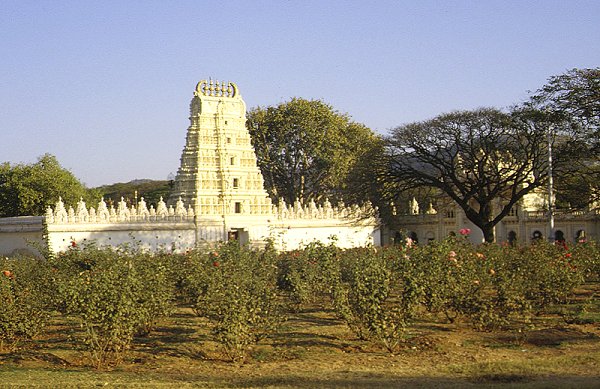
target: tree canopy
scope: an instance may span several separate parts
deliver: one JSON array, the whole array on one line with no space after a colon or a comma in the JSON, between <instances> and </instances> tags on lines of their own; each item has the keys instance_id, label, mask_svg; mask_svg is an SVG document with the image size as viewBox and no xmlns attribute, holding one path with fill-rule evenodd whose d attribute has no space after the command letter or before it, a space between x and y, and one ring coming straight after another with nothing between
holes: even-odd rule
<instances>
[{"instance_id":1,"label":"tree canopy","mask_svg":"<svg viewBox=\"0 0 600 389\"><path fill-rule=\"evenodd\" d=\"M567 130L576 136L583 136L597 152L600 148L600 67L591 69L572 69L563 74L551 77L546 84L531 96L531 105L552 115L558 127L563 131Z\"/></svg>"},{"instance_id":2,"label":"tree canopy","mask_svg":"<svg viewBox=\"0 0 600 389\"><path fill-rule=\"evenodd\" d=\"M307 100L299 98L294 98L277 106L264 108L258 107L248 111L247 124L257 156L257 162L264 176L266 189L275 202L281 199L292 204L296 199L321 201L324 197L334 201L343 200L348 189L348 175L355 163L377 143L378 139L368 127L351 121L348 115L337 112L329 105L319 100Z\"/></svg>"},{"instance_id":3,"label":"tree canopy","mask_svg":"<svg viewBox=\"0 0 600 389\"><path fill-rule=\"evenodd\" d=\"M71 172L63 168L53 155L45 154L39 158L37 162L30 164L23 164L11 165L7 163L0 164L0 217L35 215L43 215L48 206L53 206L60 196L68 204L74 204L82 198L86 201L98 201L98 196L93 191L89 191Z\"/></svg>"},{"instance_id":4,"label":"tree canopy","mask_svg":"<svg viewBox=\"0 0 600 389\"><path fill-rule=\"evenodd\" d=\"M140 179L124 183L116 183L95 188L96 191L102 194L108 204L116 204L122 197L129 206L143 196L147 204L157 204L162 196L164 200L168 199L172 186L171 182L167 180L159 180ZM137 193L138 199L134 198Z\"/></svg>"},{"instance_id":5,"label":"tree canopy","mask_svg":"<svg viewBox=\"0 0 600 389\"><path fill-rule=\"evenodd\" d=\"M548 124L538 111L524 110L506 113L490 108L471 111L463 111L444 114L427 121L408 124L395 128L386 140L386 149L388 160L388 168L383 179L395 185L396 193L423 187L435 188L445 194L463 209L467 218L482 230L485 240L489 242L494 240L493 227L509 213L511 209L523 196L544 184L547 177L548 158L546 149ZM558 166L563 162L559 159L555 162Z\"/></svg>"},{"instance_id":6,"label":"tree canopy","mask_svg":"<svg viewBox=\"0 0 600 389\"><path fill-rule=\"evenodd\" d=\"M571 157L570 171L566 174L556 175L557 201L559 206L567 208L582 208L587 207L590 201L597 200L600 195L599 185L600 177L600 67L591 69L571 69L563 74L551 77L545 85L532 94L530 101L525 105L544 112L551 120L553 124L553 130L558 136L562 136L570 146L565 150Z\"/></svg>"}]
</instances>

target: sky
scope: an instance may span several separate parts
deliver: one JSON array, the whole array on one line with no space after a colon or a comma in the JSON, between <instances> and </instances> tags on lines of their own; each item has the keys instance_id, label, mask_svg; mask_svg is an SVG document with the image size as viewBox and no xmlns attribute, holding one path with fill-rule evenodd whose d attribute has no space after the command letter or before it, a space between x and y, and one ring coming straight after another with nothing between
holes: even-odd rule
<instances>
[{"instance_id":1,"label":"sky","mask_svg":"<svg viewBox=\"0 0 600 389\"><path fill-rule=\"evenodd\" d=\"M506 108L526 100L530 92L542 87L548 78L574 68L600 67L600 1L554 0L392 1L313 0L115 1L52 1L0 0L0 162L32 163L48 152L89 187L141 179L164 179L177 172L189 122L189 105L197 81L210 78L236 83L248 108L277 105L294 97L322 100L383 136L398 125L429 119L446 112L484 107Z\"/></svg>"}]
</instances>

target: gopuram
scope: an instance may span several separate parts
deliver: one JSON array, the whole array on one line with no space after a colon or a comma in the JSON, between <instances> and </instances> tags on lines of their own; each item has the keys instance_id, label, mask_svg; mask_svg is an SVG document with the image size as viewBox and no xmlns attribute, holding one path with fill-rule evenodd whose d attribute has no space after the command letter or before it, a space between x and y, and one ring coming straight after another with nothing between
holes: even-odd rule
<instances>
[{"instance_id":1,"label":"gopuram","mask_svg":"<svg viewBox=\"0 0 600 389\"><path fill-rule=\"evenodd\" d=\"M246 128L246 106L235 84L231 82L223 83L211 81L198 82L190 106L190 125L187 131L186 143L182 153L180 166L169 201L173 204L180 199L192 208L199 226L197 238L201 241L225 241L231 239L237 239L244 243L248 242L251 236L255 240L265 240L269 235L268 226L273 217L272 201L264 189L262 173L258 167L249 133Z\"/></svg>"}]
</instances>

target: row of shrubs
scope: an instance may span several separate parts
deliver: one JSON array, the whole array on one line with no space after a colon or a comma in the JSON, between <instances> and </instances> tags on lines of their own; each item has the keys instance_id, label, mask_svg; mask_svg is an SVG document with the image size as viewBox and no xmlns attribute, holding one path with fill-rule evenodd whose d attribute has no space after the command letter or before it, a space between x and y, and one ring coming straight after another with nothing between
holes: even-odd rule
<instances>
[{"instance_id":1,"label":"row of shrubs","mask_svg":"<svg viewBox=\"0 0 600 389\"><path fill-rule=\"evenodd\" d=\"M68 251L44 260L28 258L0 259L0 302L0 350L11 350L40 333L52 315L61 314L77 320L84 331L82 340L95 366L118 363L136 335L148 334L160 319L169 316L177 305L191 307L196 314L209 319L214 339L221 343L226 354L233 361L244 360L251 345L276 331L289 313L317 303L329 305L359 338L375 342L393 352L401 345L411 324L424 315L438 314L451 321L461 317L478 329L490 330L507 326L527 328L533 317L566 300L577 286L590 279L597 279L600 272L600 249L595 243L582 243L570 249L545 243L524 247L492 245L473 246L464 239L451 238L443 242L422 246L398 246L341 250L332 245L314 243L301 250L277 254L272 248L253 250L235 243L223 244L209 251L193 251L185 254L147 253L127 247L116 250L73 245Z\"/></svg>"}]
</instances>

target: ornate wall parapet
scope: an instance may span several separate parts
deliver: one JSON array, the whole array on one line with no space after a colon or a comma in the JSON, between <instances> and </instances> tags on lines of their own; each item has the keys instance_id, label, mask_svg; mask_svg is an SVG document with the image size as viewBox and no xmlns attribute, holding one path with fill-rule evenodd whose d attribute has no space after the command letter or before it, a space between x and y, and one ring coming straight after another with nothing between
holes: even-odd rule
<instances>
[{"instance_id":1,"label":"ornate wall parapet","mask_svg":"<svg viewBox=\"0 0 600 389\"><path fill-rule=\"evenodd\" d=\"M154 208L153 204L148 207L146 202L142 196L136 206L132 205L128 207L123 198L114 206L109 207L102 197L96 208L92 207L87 207L82 198L75 206L66 207L60 196L54 208L48 206L45 216L47 224L83 224L106 223L144 223L190 221L194 220L195 214L191 205L185 206L181 197L174 206L167 206L162 197ZM298 219L307 220L313 219L318 220L355 220L376 217L377 210L368 202L362 206L355 205L347 206L341 202L335 207L327 200L321 205L317 205L312 199L307 205L298 200L291 204L287 205L283 199L276 205L263 207L259 198L249 202L248 206L253 208L253 214L260 215L274 215L279 220L294 220ZM203 205L208 207L218 205Z\"/></svg>"},{"instance_id":2,"label":"ornate wall parapet","mask_svg":"<svg viewBox=\"0 0 600 389\"><path fill-rule=\"evenodd\" d=\"M92 207L88 208L82 198L76 205L74 209L71 205L68 210L60 197L54 208L48 207L45 214L47 224L103 224L126 223L155 223L159 222L166 223L185 221L193 221L195 214L190 204L186 209L182 199L178 200L175 207L171 206L168 207L161 197L155 208L152 204L149 209L143 197L139 201L136 206L132 204L129 208L123 198L117 203L117 207L107 205L103 198L99 202L96 208Z\"/></svg>"},{"instance_id":3,"label":"ornate wall parapet","mask_svg":"<svg viewBox=\"0 0 600 389\"><path fill-rule=\"evenodd\" d=\"M308 204L304 204L298 199L292 204L287 204L282 198L277 205L273 205L273 214L280 220L305 219L334 220L332 219L347 220L362 220L377 217L377 209L373 208L372 204L368 202L361 206L356 205L346 206L342 201L336 206L332 206L328 199L321 205L317 205L312 199Z\"/></svg>"}]
</instances>

